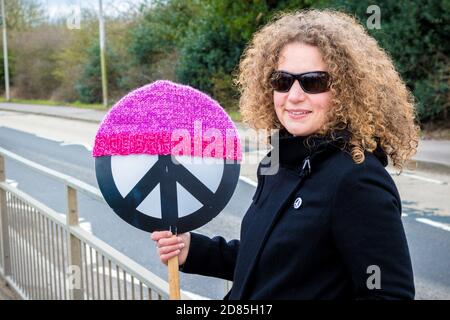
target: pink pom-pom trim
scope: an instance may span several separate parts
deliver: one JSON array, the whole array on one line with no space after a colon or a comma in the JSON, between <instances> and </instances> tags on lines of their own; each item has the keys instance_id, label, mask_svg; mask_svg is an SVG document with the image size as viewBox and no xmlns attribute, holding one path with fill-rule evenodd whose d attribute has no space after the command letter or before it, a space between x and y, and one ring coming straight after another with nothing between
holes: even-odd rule
<instances>
[{"instance_id":1,"label":"pink pom-pom trim","mask_svg":"<svg viewBox=\"0 0 450 320\"><path fill-rule=\"evenodd\" d=\"M141 154L160 155L182 155L198 157L209 157L240 161L242 157L238 132L234 124L220 105L209 96L189 86L177 84L166 80L160 80L132 91L115 104L103 120L96 135L93 151L93 156Z\"/></svg>"}]
</instances>

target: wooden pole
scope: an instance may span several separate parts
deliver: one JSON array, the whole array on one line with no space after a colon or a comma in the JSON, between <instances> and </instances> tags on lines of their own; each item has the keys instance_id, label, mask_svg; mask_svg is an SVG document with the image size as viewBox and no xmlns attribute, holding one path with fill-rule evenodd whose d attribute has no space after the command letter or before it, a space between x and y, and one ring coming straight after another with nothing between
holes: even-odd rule
<instances>
[{"instance_id":1,"label":"wooden pole","mask_svg":"<svg viewBox=\"0 0 450 320\"><path fill-rule=\"evenodd\" d=\"M68 259L69 267L74 268L76 271L75 277L81 277L82 258L81 245L81 240L76 237L72 233L68 232L67 235ZM78 206L77 197L77 190L70 186L67 186L67 209L66 222L68 226L78 226L79 224ZM74 280L75 283L71 283L71 286L69 290L69 296L71 300L84 300L84 294L80 278Z\"/></svg>"},{"instance_id":2,"label":"wooden pole","mask_svg":"<svg viewBox=\"0 0 450 320\"><path fill-rule=\"evenodd\" d=\"M10 253L9 230L9 225L7 211L7 204L6 191L0 188L0 238L1 242L0 253L2 256L3 268L3 272L5 276L10 276L12 272L12 265ZM0 182L6 182L5 165L4 157L0 155Z\"/></svg>"},{"instance_id":3,"label":"wooden pole","mask_svg":"<svg viewBox=\"0 0 450 320\"><path fill-rule=\"evenodd\" d=\"M179 270L179 263L178 256L176 256L168 260L168 268L169 290L169 296L170 300L180 300L180 291ZM176 233L173 237L177 237Z\"/></svg>"}]
</instances>

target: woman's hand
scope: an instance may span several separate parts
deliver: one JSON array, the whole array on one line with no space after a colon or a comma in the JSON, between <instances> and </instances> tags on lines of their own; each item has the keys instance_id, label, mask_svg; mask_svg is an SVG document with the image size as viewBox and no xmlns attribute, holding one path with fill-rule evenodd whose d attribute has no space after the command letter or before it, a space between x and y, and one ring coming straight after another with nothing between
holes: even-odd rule
<instances>
[{"instance_id":1,"label":"woman's hand","mask_svg":"<svg viewBox=\"0 0 450 320\"><path fill-rule=\"evenodd\" d=\"M189 232L173 236L172 232L168 231L156 231L151 234L151 239L156 242L158 253L160 257L161 262L166 265L168 264L168 260L178 255L179 265L183 265L185 263L189 250L190 240L191 236Z\"/></svg>"}]
</instances>

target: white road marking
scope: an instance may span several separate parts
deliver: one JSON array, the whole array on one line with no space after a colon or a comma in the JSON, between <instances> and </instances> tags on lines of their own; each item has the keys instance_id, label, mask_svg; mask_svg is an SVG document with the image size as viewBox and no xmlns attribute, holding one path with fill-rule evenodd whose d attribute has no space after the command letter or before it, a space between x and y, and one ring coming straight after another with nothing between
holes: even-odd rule
<instances>
[{"instance_id":1,"label":"white road marking","mask_svg":"<svg viewBox=\"0 0 450 320\"><path fill-rule=\"evenodd\" d=\"M404 173L404 175L411 178L420 180L433 183L444 185L448 183L439 180L428 178L413 174L408 173Z\"/></svg>"},{"instance_id":2,"label":"white road marking","mask_svg":"<svg viewBox=\"0 0 450 320\"><path fill-rule=\"evenodd\" d=\"M404 172L403 171L402 175L415 179L428 182L438 184L445 185L448 183L439 180L423 177L415 174ZM393 175L397 175L397 172L396 172L392 170L387 170L389 174Z\"/></svg>"},{"instance_id":3,"label":"white road marking","mask_svg":"<svg viewBox=\"0 0 450 320\"><path fill-rule=\"evenodd\" d=\"M50 136L37 133L27 132L34 135L35 137L47 140L58 143L63 143L63 141L61 140L55 139L57 138L50 137ZM20 130L20 131L25 132L25 131Z\"/></svg>"},{"instance_id":4,"label":"white road marking","mask_svg":"<svg viewBox=\"0 0 450 320\"><path fill-rule=\"evenodd\" d=\"M91 234L93 234L92 231L92 226L90 222L86 220L82 217L80 217L79 220L79 226L83 229ZM66 215L61 213L57 213L59 214L61 218L66 219Z\"/></svg>"},{"instance_id":5,"label":"white road marking","mask_svg":"<svg viewBox=\"0 0 450 320\"><path fill-rule=\"evenodd\" d=\"M426 224L430 225L431 226L439 228L443 230L448 231L450 232L450 225L445 224L433 221L429 219L423 218L416 218L416 221Z\"/></svg>"},{"instance_id":6,"label":"white road marking","mask_svg":"<svg viewBox=\"0 0 450 320\"><path fill-rule=\"evenodd\" d=\"M85 220L83 219L85 218L80 218L79 223L80 227L91 234L92 234L92 227L91 223Z\"/></svg>"},{"instance_id":7,"label":"white road marking","mask_svg":"<svg viewBox=\"0 0 450 320\"><path fill-rule=\"evenodd\" d=\"M257 183L249 178L248 178L244 176L239 176L239 180L240 180L254 187L257 187Z\"/></svg>"},{"instance_id":8,"label":"white road marking","mask_svg":"<svg viewBox=\"0 0 450 320\"><path fill-rule=\"evenodd\" d=\"M89 151L91 152L93 149L93 148L90 144L80 143L64 142L60 143L60 146L70 146L72 145L81 146L85 148Z\"/></svg>"},{"instance_id":9,"label":"white road marking","mask_svg":"<svg viewBox=\"0 0 450 320\"><path fill-rule=\"evenodd\" d=\"M403 214L400 216L404 217L408 217L408 214L401 213Z\"/></svg>"},{"instance_id":10,"label":"white road marking","mask_svg":"<svg viewBox=\"0 0 450 320\"><path fill-rule=\"evenodd\" d=\"M444 182L439 180L428 178L413 174L403 172L402 175L415 179L424 181L437 184L446 185L447 185L447 182ZM251 185L251 186L255 187L257 186L257 182L253 181L254 180L248 178L244 176L240 176L239 179L244 182ZM389 174L393 175L397 175L397 173L396 172L391 170L387 170Z\"/></svg>"},{"instance_id":11,"label":"white road marking","mask_svg":"<svg viewBox=\"0 0 450 320\"><path fill-rule=\"evenodd\" d=\"M18 182L17 182L14 180L10 179L6 179L6 183L11 186L15 188L19 187L18 186Z\"/></svg>"},{"instance_id":12,"label":"white road marking","mask_svg":"<svg viewBox=\"0 0 450 320\"><path fill-rule=\"evenodd\" d=\"M199 295L189 291L183 290L180 289L182 293L183 293L187 296L188 296L193 300L211 300L211 299L204 296Z\"/></svg>"}]
</instances>

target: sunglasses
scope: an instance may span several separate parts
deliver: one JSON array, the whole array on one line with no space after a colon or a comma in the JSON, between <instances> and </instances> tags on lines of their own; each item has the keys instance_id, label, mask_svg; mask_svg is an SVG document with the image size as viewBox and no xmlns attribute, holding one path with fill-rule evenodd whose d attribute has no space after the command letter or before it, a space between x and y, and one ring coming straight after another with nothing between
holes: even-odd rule
<instances>
[{"instance_id":1,"label":"sunglasses","mask_svg":"<svg viewBox=\"0 0 450 320\"><path fill-rule=\"evenodd\" d=\"M325 92L329 90L329 84L330 77L328 73L324 71L315 71L297 74L289 73L285 71L274 71L269 78L269 82L272 87L275 91L282 92L288 92L291 88L296 79L298 80L300 85L304 92L311 94L316 94Z\"/></svg>"}]
</instances>

